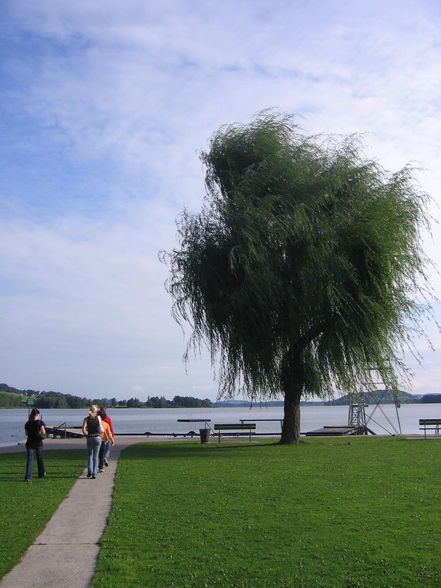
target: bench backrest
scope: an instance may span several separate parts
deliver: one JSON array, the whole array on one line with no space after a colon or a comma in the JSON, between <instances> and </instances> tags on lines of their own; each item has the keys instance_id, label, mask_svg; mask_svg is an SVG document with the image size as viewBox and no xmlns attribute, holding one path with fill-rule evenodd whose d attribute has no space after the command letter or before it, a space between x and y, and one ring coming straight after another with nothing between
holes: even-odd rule
<instances>
[{"instance_id":1,"label":"bench backrest","mask_svg":"<svg viewBox=\"0 0 441 588\"><path fill-rule=\"evenodd\" d=\"M236 424L229 423L225 424L214 424L214 430L240 430L238 429L245 430L252 430L256 429L256 424L254 423L250 423L244 424L240 423Z\"/></svg>"},{"instance_id":2,"label":"bench backrest","mask_svg":"<svg viewBox=\"0 0 441 588\"><path fill-rule=\"evenodd\" d=\"M439 419L419 419L419 425L440 425L441 423L441 418L437 418Z\"/></svg>"}]
</instances>

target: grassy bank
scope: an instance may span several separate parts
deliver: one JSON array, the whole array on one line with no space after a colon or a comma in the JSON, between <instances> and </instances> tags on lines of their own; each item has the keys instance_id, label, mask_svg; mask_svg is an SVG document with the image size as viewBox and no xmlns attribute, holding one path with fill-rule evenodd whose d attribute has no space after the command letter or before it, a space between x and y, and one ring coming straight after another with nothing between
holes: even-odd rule
<instances>
[{"instance_id":1,"label":"grassy bank","mask_svg":"<svg viewBox=\"0 0 441 588\"><path fill-rule=\"evenodd\" d=\"M141 586L194 587L212 586L295 587L397 587L439 586L441 582L440 544L441 512L441 445L437 442L413 442L395 438L340 439L310 439L293 448L269 444L212 444L205 446L194 443L146 444L129 448L122 455L117 474L113 507L104 538L93 587Z\"/></svg>"},{"instance_id":2,"label":"grassy bank","mask_svg":"<svg viewBox=\"0 0 441 588\"><path fill-rule=\"evenodd\" d=\"M24 483L26 456L24 452L19 454L0 454L0 535L1 539L0 578L10 570L43 529L61 502L67 495L83 469L85 464L84 451L75 450L69 451L52 451L44 452L44 464L49 477L41 480L37 477L34 464L34 477L31 484Z\"/></svg>"}]
</instances>

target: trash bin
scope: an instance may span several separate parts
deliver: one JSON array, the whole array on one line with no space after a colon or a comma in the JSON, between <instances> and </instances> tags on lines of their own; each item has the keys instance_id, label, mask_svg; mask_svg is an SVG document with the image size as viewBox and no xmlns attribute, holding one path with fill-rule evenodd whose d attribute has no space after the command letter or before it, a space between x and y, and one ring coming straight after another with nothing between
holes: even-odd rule
<instances>
[{"instance_id":1,"label":"trash bin","mask_svg":"<svg viewBox=\"0 0 441 588\"><path fill-rule=\"evenodd\" d=\"M209 428L205 428L199 430L200 435L201 443L205 443L209 442L210 438L210 430Z\"/></svg>"}]
</instances>

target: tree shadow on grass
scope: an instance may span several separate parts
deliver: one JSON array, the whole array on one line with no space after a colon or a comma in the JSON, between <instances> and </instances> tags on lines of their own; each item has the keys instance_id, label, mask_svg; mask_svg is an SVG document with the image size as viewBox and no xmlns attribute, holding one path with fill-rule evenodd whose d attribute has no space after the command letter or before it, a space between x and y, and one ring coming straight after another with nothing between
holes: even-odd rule
<instances>
[{"instance_id":1,"label":"tree shadow on grass","mask_svg":"<svg viewBox=\"0 0 441 588\"><path fill-rule=\"evenodd\" d=\"M157 459L178 458L217 459L228 458L232 451L244 453L280 445L278 441L268 441L256 443L236 443L228 442L220 445L217 441L209 444L183 443L146 443L133 445L124 449L121 453L121 458L125 460L136 459Z\"/></svg>"}]
</instances>

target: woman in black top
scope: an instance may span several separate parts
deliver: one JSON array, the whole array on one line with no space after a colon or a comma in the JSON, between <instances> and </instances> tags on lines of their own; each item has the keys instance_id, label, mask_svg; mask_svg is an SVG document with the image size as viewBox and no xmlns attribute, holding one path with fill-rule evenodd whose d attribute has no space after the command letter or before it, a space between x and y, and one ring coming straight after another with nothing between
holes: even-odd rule
<instances>
[{"instance_id":1,"label":"woman in black top","mask_svg":"<svg viewBox=\"0 0 441 588\"><path fill-rule=\"evenodd\" d=\"M96 405L92 405L89 411L89 416L84 419L82 430L84 436L86 436L88 456L88 470L87 477L89 478L96 479L98 470L99 454L101 443L101 434L103 430L100 417L98 414L98 410Z\"/></svg>"},{"instance_id":2,"label":"woman in black top","mask_svg":"<svg viewBox=\"0 0 441 588\"><path fill-rule=\"evenodd\" d=\"M25 425L25 432L27 436L26 446L27 458L25 480L26 482L30 482L32 478L33 459L34 451L36 456L38 469L38 477L43 479L46 475L43 462L43 444L42 440L46 435L45 425L43 421L40 420L40 411L35 407L31 412L28 420Z\"/></svg>"}]
</instances>

